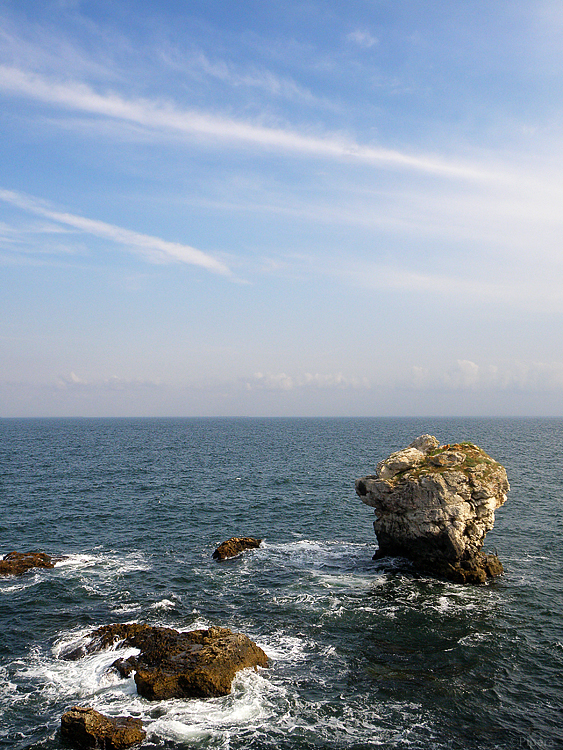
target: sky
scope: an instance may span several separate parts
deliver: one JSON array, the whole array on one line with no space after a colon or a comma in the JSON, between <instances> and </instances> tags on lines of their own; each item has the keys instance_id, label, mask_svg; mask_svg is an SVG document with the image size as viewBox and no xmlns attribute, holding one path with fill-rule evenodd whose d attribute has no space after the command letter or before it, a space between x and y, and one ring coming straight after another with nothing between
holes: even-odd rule
<instances>
[{"instance_id":1,"label":"sky","mask_svg":"<svg viewBox=\"0 0 563 750\"><path fill-rule=\"evenodd\" d=\"M563 4L558 0L267 0L162 0L0 0L0 417L113 416L563 416Z\"/></svg>"}]
</instances>

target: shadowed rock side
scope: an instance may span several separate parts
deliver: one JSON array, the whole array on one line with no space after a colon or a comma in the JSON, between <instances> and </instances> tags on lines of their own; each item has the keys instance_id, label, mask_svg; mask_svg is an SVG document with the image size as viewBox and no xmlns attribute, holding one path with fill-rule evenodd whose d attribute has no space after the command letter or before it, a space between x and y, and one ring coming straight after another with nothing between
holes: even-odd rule
<instances>
[{"instance_id":1,"label":"shadowed rock side","mask_svg":"<svg viewBox=\"0 0 563 750\"><path fill-rule=\"evenodd\" d=\"M424 434L403 450L392 454L377 465L377 473L357 480L356 491L363 502L375 508L376 519L373 526L380 546L374 558L386 556L403 556L409 558L422 570L462 583L484 583L487 578L502 574L503 568L496 555L487 555L482 552L485 535L494 526L494 511L506 501L509 485L505 469L478 447L468 442L441 446L435 437Z\"/></svg>"},{"instance_id":2,"label":"shadowed rock side","mask_svg":"<svg viewBox=\"0 0 563 750\"><path fill-rule=\"evenodd\" d=\"M61 736L78 748L100 748L104 750L120 750L141 743L146 736L146 732L142 728L141 718L125 717L109 718L91 708L81 707L73 707L62 716L61 723Z\"/></svg>"},{"instance_id":3,"label":"shadowed rock side","mask_svg":"<svg viewBox=\"0 0 563 750\"><path fill-rule=\"evenodd\" d=\"M213 559L222 560L236 556L246 549L258 548L263 540L247 537L233 537L219 545L212 555Z\"/></svg>"},{"instance_id":4,"label":"shadowed rock side","mask_svg":"<svg viewBox=\"0 0 563 750\"><path fill-rule=\"evenodd\" d=\"M42 568L55 568L55 560L45 553L31 552L22 553L14 551L4 556L0 563L0 575L21 575L33 568L41 567Z\"/></svg>"},{"instance_id":5,"label":"shadowed rock side","mask_svg":"<svg viewBox=\"0 0 563 750\"><path fill-rule=\"evenodd\" d=\"M85 646L65 654L63 658L73 660L90 653L117 646L139 648L141 653L125 660L117 659L112 666L124 677L135 671L134 677L138 694L150 700L159 700L173 698L204 698L225 695L231 692L231 683L236 673L243 668L268 667L268 659L265 653L245 635L234 633L227 628L214 627L204 630L180 632L170 628L156 627L136 623L106 625L93 632L91 641Z\"/></svg>"}]
</instances>

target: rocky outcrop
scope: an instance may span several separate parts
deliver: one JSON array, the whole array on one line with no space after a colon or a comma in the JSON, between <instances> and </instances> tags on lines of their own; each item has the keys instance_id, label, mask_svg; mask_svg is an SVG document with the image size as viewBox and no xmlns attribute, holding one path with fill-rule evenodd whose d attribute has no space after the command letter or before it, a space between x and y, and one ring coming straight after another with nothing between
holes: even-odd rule
<instances>
[{"instance_id":1,"label":"rocky outcrop","mask_svg":"<svg viewBox=\"0 0 563 750\"><path fill-rule=\"evenodd\" d=\"M156 627L135 623L104 626L94 631L88 644L67 654L62 657L74 660L86 654L112 647L131 647L140 649L140 655L118 660L112 665L124 678L133 672L138 694L150 700L159 700L171 698L204 698L225 695L231 692L231 683L237 671L250 667L268 667L268 659L265 653L245 635L234 633L226 628L214 627L204 630L181 632L170 628Z\"/></svg>"},{"instance_id":2,"label":"rocky outcrop","mask_svg":"<svg viewBox=\"0 0 563 750\"><path fill-rule=\"evenodd\" d=\"M403 556L409 558L422 570L460 582L481 583L504 572L497 555L485 555L482 550L486 533L493 528L495 510L506 501L509 486L505 469L478 447L468 442L441 446L435 437L424 434L403 450L394 453L377 465L377 473L357 480L356 491L363 502L375 508L376 519L373 526L380 546L374 558L386 556Z\"/></svg>"},{"instance_id":3,"label":"rocky outcrop","mask_svg":"<svg viewBox=\"0 0 563 750\"><path fill-rule=\"evenodd\" d=\"M124 717L110 718L96 711L92 708L82 707L73 707L62 716L61 723L61 736L78 748L100 748L104 750L122 750L142 742L146 734L142 727L141 719L130 717Z\"/></svg>"},{"instance_id":4,"label":"rocky outcrop","mask_svg":"<svg viewBox=\"0 0 563 750\"><path fill-rule=\"evenodd\" d=\"M45 553L31 552L22 553L14 551L4 556L0 563L0 575L14 575L18 576L33 568L54 568L56 560L55 560Z\"/></svg>"},{"instance_id":5,"label":"rocky outcrop","mask_svg":"<svg viewBox=\"0 0 563 750\"><path fill-rule=\"evenodd\" d=\"M257 548L261 545L262 540L249 537L233 537L222 543L214 552L212 556L213 558L221 561L239 555L243 550Z\"/></svg>"}]
</instances>

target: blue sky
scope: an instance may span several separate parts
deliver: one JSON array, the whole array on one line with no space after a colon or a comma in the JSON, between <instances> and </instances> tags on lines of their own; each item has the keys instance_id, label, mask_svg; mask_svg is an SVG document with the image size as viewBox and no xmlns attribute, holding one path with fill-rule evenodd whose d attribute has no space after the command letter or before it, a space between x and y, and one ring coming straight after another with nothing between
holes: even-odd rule
<instances>
[{"instance_id":1,"label":"blue sky","mask_svg":"<svg viewBox=\"0 0 563 750\"><path fill-rule=\"evenodd\" d=\"M292 2L164 1L0 0L0 416L429 415L563 415L563 117L563 6L560 1L370 0Z\"/></svg>"}]
</instances>

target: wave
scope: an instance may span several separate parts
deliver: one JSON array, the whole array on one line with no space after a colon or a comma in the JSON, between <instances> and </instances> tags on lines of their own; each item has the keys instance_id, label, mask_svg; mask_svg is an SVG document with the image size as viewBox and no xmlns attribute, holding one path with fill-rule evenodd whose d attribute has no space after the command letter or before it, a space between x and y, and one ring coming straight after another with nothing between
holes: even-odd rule
<instances>
[{"instance_id":1,"label":"wave","mask_svg":"<svg viewBox=\"0 0 563 750\"><path fill-rule=\"evenodd\" d=\"M86 642L92 628L66 633L58 639L49 652L34 650L27 659L14 666L14 682L2 678L2 697L16 703L28 700L31 690L43 705L88 705L109 716L130 715L141 718L149 737L154 740L189 741L227 734L242 727L257 726L275 714L275 705L286 696L283 688L270 682L262 671L244 670L238 674L233 682L231 694L221 698L201 700L173 700L150 702L138 696L133 676L123 679L110 668L116 657L116 651L123 658L140 653L136 648L120 648L118 644L99 653L88 655L76 661L67 661L61 658L62 654ZM25 687L25 693L18 695L17 684Z\"/></svg>"}]
</instances>

